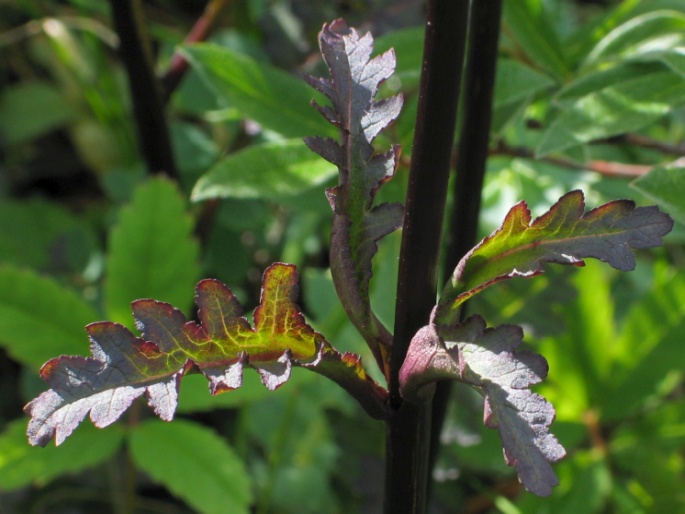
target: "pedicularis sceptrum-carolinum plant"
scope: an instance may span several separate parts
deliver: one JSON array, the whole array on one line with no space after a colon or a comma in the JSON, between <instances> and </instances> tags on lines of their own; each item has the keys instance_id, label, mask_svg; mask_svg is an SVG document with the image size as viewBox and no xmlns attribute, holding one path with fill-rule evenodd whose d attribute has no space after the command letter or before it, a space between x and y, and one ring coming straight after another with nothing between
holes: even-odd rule
<instances>
[{"instance_id":1,"label":"pedicularis sceptrum-carolinum plant","mask_svg":"<svg viewBox=\"0 0 685 514\"><path fill-rule=\"evenodd\" d=\"M655 207L636 207L632 201L618 200L587 211L582 191L568 192L543 215L533 220L525 201L510 209L501 226L467 253L454 269L430 315L411 340L399 371L391 366L394 337L373 312L369 294L373 259L379 240L403 226L404 207L397 203L373 204L377 192L395 173L400 153L398 145L379 153L374 149L373 140L399 116L403 101L401 95L375 100L379 87L395 70L395 56L392 50L371 59L373 40L338 20L324 26L319 37L321 51L330 71L330 78L306 77L309 84L330 99L330 104L314 106L339 131L339 139L310 136L304 143L339 169L338 186L325 191L333 212L330 258L331 274L342 306L375 358L387 384L376 383L367 373L359 356L335 350L335 344L308 324L298 306L298 272L292 264L274 263L263 274L261 298L250 324L230 289L215 279L201 280L196 287L197 320L189 320L170 304L150 299L135 300L131 306L140 337L120 324L105 321L87 325L92 358L62 356L46 362L40 374L51 388L29 403L24 410L31 416L27 434L32 445L61 444L88 415L97 427L106 427L118 419L141 395L160 418L171 422L176 410L181 382L188 373L200 373L208 379L210 393L214 395L240 388L246 367L258 372L266 389L275 390L288 380L294 367L306 368L333 380L355 398L371 417L389 422L404 405L422 406L431 400L436 381L457 380L477 390L484 397L484 423L500 433L506 462L514 466L523 485L536 495L547 496L558 482L551 465L566 453L549 429L556 415L552 405L529 388L546 377L548 365L542 356L519 349L524 332L514 324L491 327L477 313L462 321L460 310L465 301L489 287L510 278L539 276L549 262L583 267L585 257L598 259L621 271L635 268L634 249L658 247L674 223ZM402 401L394 400L386 385L398 382ZM421 511L422 507L407 505L407 511Z\"/></svg>"}]
</instances>

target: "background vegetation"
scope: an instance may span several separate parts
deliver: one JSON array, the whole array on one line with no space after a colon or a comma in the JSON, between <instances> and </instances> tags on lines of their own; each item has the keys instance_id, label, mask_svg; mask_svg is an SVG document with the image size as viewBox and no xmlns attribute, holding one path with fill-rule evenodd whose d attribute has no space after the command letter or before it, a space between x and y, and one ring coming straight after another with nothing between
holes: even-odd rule
<instances>
[{"instance_id":1,"label":"background vegetation","mask_svg":"<svg viewBox=\"0 0 685 514\"><path fill-rule=\"evenodd\" d=\"M151 1L141 3L149 54L160 77L167 124L146 126L146 136L139 137L130 85L107 1L1 1L0 48L2 52L0 216L0 513L143 512L379 513L383 480L383 424L371 420L337 385L299 369L278 393L269 393L250 372L241 390L211 398L199 376L185 378L177 421L167 425L139 406L113 427L100 431L85 422L61 448L32 448L26 443L23 405L46 387L37 376L42 363L57 354L88 354L85 324L105 318L131 326L130 300L148 296L191 309L194 283L203 276L224 280L249 308L257 303L262 270L273 261L296 263L302 276L302 306L310 323L340 348L371 357L338 305L326 264L331 212L321 189L334 183L336 170L300 144L301 137L331 132L307 103L315 94L296 74L322 74L315 37L323 22L342 16L353 26L374 32L377 50L395 47L399 71L386 85L389 94L402 90L407 107L385 137L404 146L398 175L381 192L385 199L402 201L411 149L422 44L423 3L418 1L209 1ZM433 475L431 512L506 513L685 512L685 398L683 392L685 301L684 250L685 142L685 8L680 0L592 2L526 0L505 3L494 106L491 151L483 189L480 237L494 229L512 204L523 198L538 215L569 189L582 188L591 207L620 196L644 205L657 202L678 221L663 250L640 253L637 271L623 275L590 262L581 274L555 269L533 281L510 281L478 297L471 309L485 314L491 324L514 322L525 325L527 342L550 361L550 377L537 389L556 406L557 419L552 428L570 455L555 467L561 483L551 498L540 499L524 492L503 460L498 435L482 426L482 399L456 388L442 434L440 455ZM392 326L399 234L385 239L374 262L373 299L377 313ZM182 79L174 53L202 13L214 22L209 45L182 46L191 66ZM151 162L147 148L163 141L167 126L172 150L163 163Z\"/></svg>"}]
</instances>

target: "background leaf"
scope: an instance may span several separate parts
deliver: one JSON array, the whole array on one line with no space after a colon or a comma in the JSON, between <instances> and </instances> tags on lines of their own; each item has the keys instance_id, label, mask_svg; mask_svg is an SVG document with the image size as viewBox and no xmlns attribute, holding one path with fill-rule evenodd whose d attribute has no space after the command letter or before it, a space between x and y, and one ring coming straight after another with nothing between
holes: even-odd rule
<instances>
[{"instance_id":1,"label":"background leaf","mask_svg":"<svg viewBox=\"0 0 685 514\"><path fill-rule=\"evenodd\" d=\"M643 72L616 82L609 83L597 81L597 89L579 98L569 107L560 112L545 132L536 150L537 156L542 156L595 140L637 130L662 117L679 105L685 102L685 81L682 76L666 68L659 71L643 68Z\"/></svg>"},{"instance_id":2,"label":"background leaf","mask_svg":"<svg viewBox=\"0 0 685 514\"><path fill-rule=\"evenodd\" d=\"M111 430L105 432L94 427L88 427L78 433L68 442L59 448L54 447L38 448L26 444L25 421L20 418L8 424L0 436L0 490L9 491L28 485L43 486L60 476L69 473L74 473L91 468L111 458L124 442L124 430L115 427Z\"/></svg>"},{"instance_id":3,"label":"background leaf","mask_svg":"<svg viewBox=\"0 0 685 514\"><path fill-rule=\"evenodd\" d=\"M261 63L245 55L214 44L205 43L184 47L183 52L208 85L233 108L238 109L245 117L257 122L263 127L278 133L287 138L293 138L316 134L334 134L333 130L323 122L309 106L313 93L303 82L292 75L267 64Z\"/></svg>"},{"instance_id":4,"label":"background leaf","mask_svg":"<svg viewBox=\"0 0 685 514\"><path fill-rule=\"evenodd\" d=\"M192 289L199 275L198 254L198 245L192 236L193 220L187 213L185 203L174 183L163 179L153 179L137 187L131 204L122 209L117 226L111 232L106 266L107 270L105 288L106 310L108 318L132 328L130 303L139 298L153 298L179 305L185 310L190 307Z\"/></svg>"},{"instance_id":5,"label":"background leaf","mask_svg":"<svg viewBox=\"0 0 685 514\"><path fill-rule=\"evenodd\" d=\"M655 166L650 172L640 177L631 183L630 185L656 202L667 212L681 223L685 224L685 167L674 165Z\"/></svg>"},{"instance_id":6,"label":"background leaf","mask_svg":"<svg viewBox=\"0 0 685 514\"><path fill-rule=\"evenodd\" d=\"M83 354L86 350L84 340L84 326L99 317L98 313L74 292L65 288L52 279L40 276L31 271L23 270L8 266L0 266L0 342L15 359L36 371L49 359L60 354Z\"/></svg>"},{"instance_id":7,"label":"background leaf","mask_svg":"<svg viewBox=\"0 0 685 514\"><path fill-rule=\"evenodd\" d=\"M549 16L545 13L546 7L543 3L535 0L520 0L522 1L504 3L503 17L505 25L511 32L516 42L531 59L544 70L559 78L565 78L569 72L562 46L552 24L549 23Z\"/></svg>"},{"instance_id":8,"label":"background leaf","mask_svg":"<svg viewBox=\"0 0 685 514\"><path fill-rule=\"evenodd\" d=\"M249 513L249 506L252 500L251 483L243 463L228 444L213 431L198 424L183 420L178 420L170 424L155 420L148 420L132 430L129 436L129 444L132 458L138 466L146 472L156 481L162 484L174 494L185 501L195 510L204 514Z\"/></svg>"},{"instance_id":9,"label":"background leaf","mask_svg":"<svg viewBox=\"0 0 685 514\"><path fill-rule=\"evenodd\" d=\"M213 198L259 198L273 200L278 200L285 196L296 195L321 184L332 178L337 170L334 166L312 153L301 140L298 139L253 145L229 155L221 160L199 179L192 192L192 200L197 201Z\"/></svg>"}]
</instances>

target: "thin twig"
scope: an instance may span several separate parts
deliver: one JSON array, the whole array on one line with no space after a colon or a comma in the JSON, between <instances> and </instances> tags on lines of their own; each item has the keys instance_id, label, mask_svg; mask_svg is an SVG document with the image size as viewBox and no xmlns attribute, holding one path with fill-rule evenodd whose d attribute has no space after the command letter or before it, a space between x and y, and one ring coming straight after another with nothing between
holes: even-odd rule
<instances>
[{"instance_id":1,"label":"thin twig","mask_svg":"<svg viewBox=\"0 0 685 514\"><path fill-rule=\"evenodd\" d=\"M208 37L220 13L224 7L228 5L228 0L210 0L207 5L203 13L197 20L184 40L184 43L191 43L203 41ZM166 71L162 75L160 80L162 85L163 93L163 102L167 103L171 95L179 85L188 68L188 62L179 52L175 52Z\"/></svg>"},{"instance_id":2,"label":"thin twig","mask_svg":"<svg viewBox=\"0 0 685 514\"><path fill-rule=\"evenodd\" d=\"M599 173L606 176L618 177L635 178L643 175L649 172L653 167L652 165L637 165L600 160L594 160L582 163L563 157L548 156L536 157L534 151L528 148L508 146L504 141L499 141L496 146L490 151L490 155L503 155L531 159L549 163L564 168L582 171L590 171Z\"/></svg>"}]
</instances>

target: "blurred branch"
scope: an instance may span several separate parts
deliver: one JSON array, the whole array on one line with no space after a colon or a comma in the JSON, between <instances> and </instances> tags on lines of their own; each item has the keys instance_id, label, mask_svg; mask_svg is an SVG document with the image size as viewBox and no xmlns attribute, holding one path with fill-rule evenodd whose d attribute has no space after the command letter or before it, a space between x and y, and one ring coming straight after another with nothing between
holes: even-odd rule
<instances>
[{"instance_id":1,"label":"blurred branch","mask_svg":"<svg viewBox=\"0 0 685 514\"><path fill-rule=\"evenodd\" d=\"M641 176L647 173L652 169L653 165L637 165L600 160L594 160L582 163L567 158L550 156L541 157L536 157L535 152L529 148L509 146L505 142L500 140L495 147L490 151L490 155L504 155L508 156L532 159L553 164L560 167L582 171L592 171L607 176L633 178Z\"/></svg>"},{"instance_id":2,"label":"blurred branch","mask_svg":"<svg viewBox=\"0 0 685 514\"><path fill-rule=\"evenodd\" d=\"M203 14L199 17L190 31L184 40L184 43L191 43L203 41L207 38L211 31L221 10L228 4L229 0L210 0L207 5ZM161 81L163 98L164 103L168 102L171 95L180 83L188 68L188 62L180 53L176 52L172 58L168 68L161 77Z\"/></svg>"},{"instance_id":3,"label":"blurred branch","mask_svg":"<svg viewBox=\"0 0 685 514\"><path fill-rule=\"evenodd\" d=\"M140 0L110 0L114 28L120 38L119 53L126 70L133 106L133 110L140 149L149 172L154 174L163 173L173 177L178 176L171 144L168 126L165 116L160 85L154 73L154 63L149 43L144 30L145 25Z\"/></svg>"}]
</instances>

